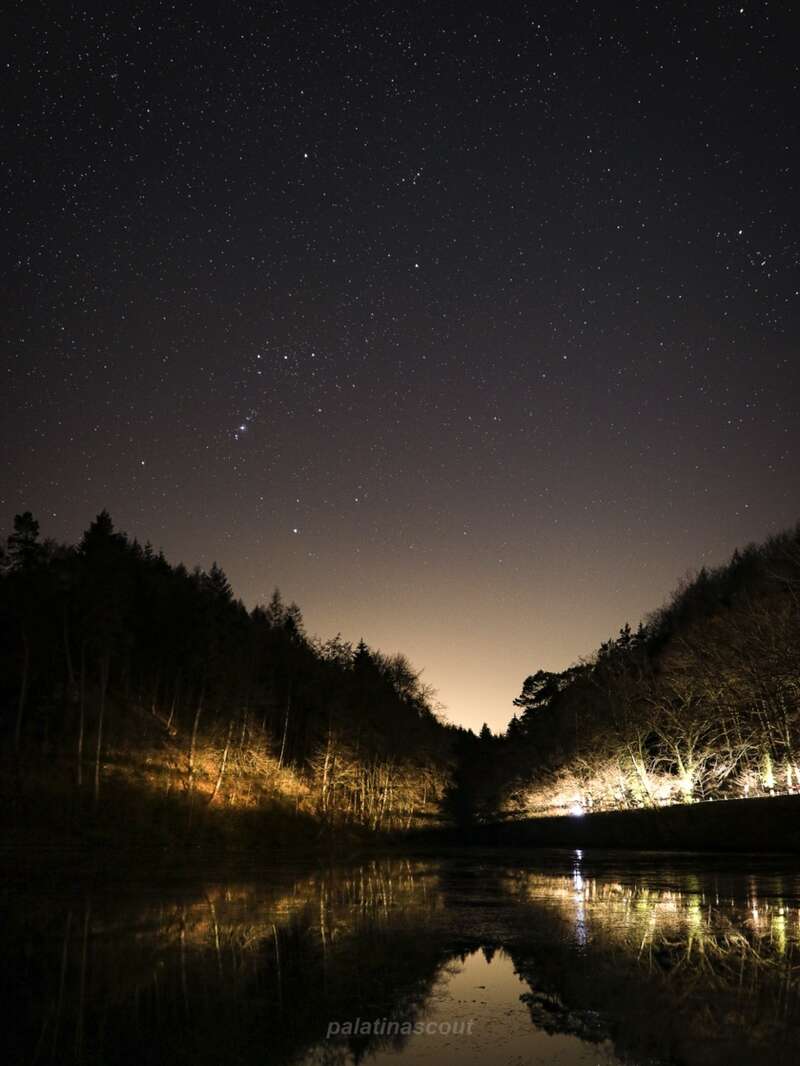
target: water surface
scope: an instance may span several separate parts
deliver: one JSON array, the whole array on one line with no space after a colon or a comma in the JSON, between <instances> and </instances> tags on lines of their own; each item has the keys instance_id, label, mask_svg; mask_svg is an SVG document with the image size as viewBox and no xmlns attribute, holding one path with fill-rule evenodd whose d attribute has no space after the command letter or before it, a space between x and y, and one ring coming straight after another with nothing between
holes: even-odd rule
<instances>
[{"instance_id":1,"label":"water surface","mask_svg":"<svg viewBox=\"0 0 800 1066\"><path fill-rule=\"evenodd\" d=\"M8 1061L26 1063L356 1064L555 1063L572 1066L602 1063L768 1064L796 1063L800 1044L800 870L788 861L541 852L509 855L377 859L338 865L277 865L266 873L162 883L142 875L119 885L100 881L36 885L13 879L4 888L5 941L2 994L12 1020Z\"/></svg>"}]
</instances>

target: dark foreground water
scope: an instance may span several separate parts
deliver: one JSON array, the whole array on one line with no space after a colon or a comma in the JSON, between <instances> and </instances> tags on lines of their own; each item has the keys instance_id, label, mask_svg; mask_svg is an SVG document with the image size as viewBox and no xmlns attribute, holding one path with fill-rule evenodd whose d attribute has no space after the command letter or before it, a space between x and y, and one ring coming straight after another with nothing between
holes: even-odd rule
<instances>
[{"instance_id":1,"label":"dark foreground water","mask_svg":"<svg viewBox=\"0 0 800 1066\"><path fill-rule=\"evenodd\" d=\"M567 853L391 859L327 866L277 866L267 874L165 884L143 874L121 883L55 881L45 885L13 877L3 887L4 951L2 965L5 1062L145 1064L482 1064L713 1063L748 1066L800 1063L800 870L789 861Z\"/></svg>"}]
</instances>

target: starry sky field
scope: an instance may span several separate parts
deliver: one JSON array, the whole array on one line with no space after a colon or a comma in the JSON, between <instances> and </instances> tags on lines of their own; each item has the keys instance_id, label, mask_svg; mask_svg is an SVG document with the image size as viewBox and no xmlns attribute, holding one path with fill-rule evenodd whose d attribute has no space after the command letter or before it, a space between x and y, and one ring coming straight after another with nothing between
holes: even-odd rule
<instances>
[{"instance_id":1,"label":"starry sky field","mask_svg":"<svg viewBox=\"0 0 800 1066\"><path fill-rule=\"evenodd\" d=\"M662 603L688 569L724 562L734 548L800 519L798 132L800 71L788 5L773 3L285 3L12 5L4 79L1 528L20 510L32 509L47 536L73 541L104 506L119 527L190 565L218 561L249 607L268 598L274 586L301 605L309 631L406 652L457 723L504 728L526 673L563 667Z\"/></svg>"}]
</instances>

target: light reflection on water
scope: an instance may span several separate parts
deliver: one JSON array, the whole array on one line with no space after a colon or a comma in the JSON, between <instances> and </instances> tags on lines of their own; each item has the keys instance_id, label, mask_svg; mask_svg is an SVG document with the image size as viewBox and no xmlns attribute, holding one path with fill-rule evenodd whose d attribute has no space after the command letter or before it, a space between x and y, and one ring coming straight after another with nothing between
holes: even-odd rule
<instances>
[{"instance_id":1,"label":"light reflection on water","mask_svg":"<svg viewBox=\"0 0 800 1066\"><path fill-rule=\"evenodd\" d=\"M681 945L688 955L695 949L708 950L712 945L722 952L744 953L768 966L788 959L788 974L798 962L798 939L800 928L799 878L744 878L745 894L730 874L701 882L693 872L683 875L680 886L661 887L650 882L651 875L621 881L608 876L584 876L581 853L576 851L571 877L521 871L514 876L517 899L521 894L536 903L557 904L564 917L572 919L576 944L583 947L590 938L638 946L638 952L664 944Z\"/></svg>"},{"instance_id":2,"label":"light reflection on water","mask_svg":"<svg viewBox=\"0 0 800 1066\"><path fill-rule=\"evenodd\" d=\"M651 861L576 852L515 859L394 859L306 870L277 867L268 876L221 884L191 883L159 889L134 883L120 889L7 886L3 900L7 929L3 999L16 1023L11 1036L10 1061L74 1063L298 1063L468 1063L511 1062L723 1064L794 1063L800 1038L800 875L767 865L740 874L730 860L711 865L662 858ZM402 1024L473 1021L469 1034L426 1033L402 1035ZM395 1032L342 1034L342 1024L358 1019L392 1021Z\"/></svg>"},{"instance_id":3,"label":"light reflection on water","mask_svg":"<svg viewBox=\"0 0 800 1066\"><path fill-rule=\"evenodd\" d=\"M424 1012L425 1024L430 1023L431 1031L411 1037L406 1045L397 1050L382 1049L369 1059L371 1066L410 1066L414 1064L432 1064L436 1066L479 1066L486 1063L524 1063L528 1066L596 1066L601 1063L612 1066L620 1061L614 1054L610 1041L594 1042L563 1033L550 1033L531 1024L531 1013L523 999L530 989L516 970L512 959L503 949L495 950L474 950L464 958L451 961L443 969ZM304 1066L321 1061L321 1048L316 1048L305 1061ZM349 1064L358 1061L353 1049L348 1048L342 1061ZM435 1028L440 1022L457 1030L455 1034L441 1033Z\"/></svg>"}]
</instances>

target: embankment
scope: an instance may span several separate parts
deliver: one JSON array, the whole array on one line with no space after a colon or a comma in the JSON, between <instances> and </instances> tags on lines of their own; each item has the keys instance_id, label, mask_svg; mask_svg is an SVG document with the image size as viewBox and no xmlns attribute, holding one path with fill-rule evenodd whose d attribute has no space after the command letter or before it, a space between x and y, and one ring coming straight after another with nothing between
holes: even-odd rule
<instances>
[{"instance_id":1,"label":"embankment","mask_svg":"<svg viewBox=\"0 0 800 1066\"><path fill-rule=\"evenodd\" d=\"M605 812L576 816L526 819L481 825L466 831L467 842L480 845L542 847L616 848L729 852L788 852L800 854L800 796L773 797L677 805L657 809Z\"/></svg>"}]
</instances>

